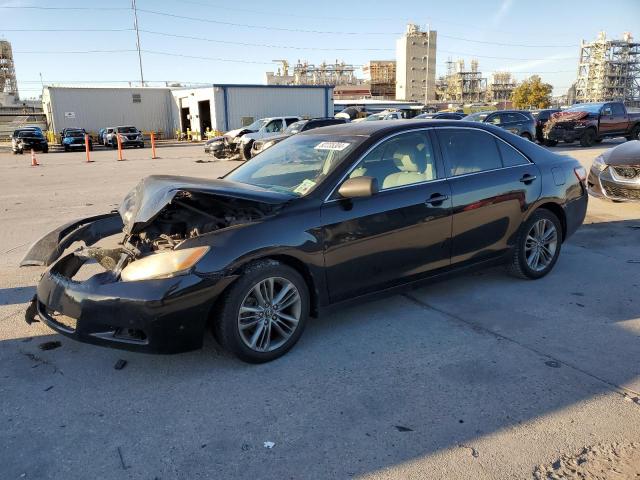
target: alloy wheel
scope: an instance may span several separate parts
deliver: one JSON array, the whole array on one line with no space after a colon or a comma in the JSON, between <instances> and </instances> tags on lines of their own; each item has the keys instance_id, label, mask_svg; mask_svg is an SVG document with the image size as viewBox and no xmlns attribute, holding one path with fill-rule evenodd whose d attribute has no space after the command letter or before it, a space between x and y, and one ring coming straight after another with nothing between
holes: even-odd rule
<instances>
[{"instance_id":1,"label":"alloy wheel","mask_svg":"<svg viewBox=\"0 0 640 480\"><path fill-rule=\"evenodd\" d=\"M535 222L527 234L525 241L525 256L527 264L531 269L537 272L545 270L551 263L554 259L558 243L558 233L555 224L549 220L544 218Z\"/></svg>"},{"instance_id":2,"label":"alloy wheel","mask_svg":"<svg viewBox=\"0 0 640 480\"><path fill-rule=\"evenodd\" d=\"M254 351L263 352L270 352L284 345L294 333L298 327L302 311L302 303L300 294L294 284L285 278L277 277L270 277L256 283L246 295L240 306L237 323L240 336L245 345Z\"/></svg>"}]
</instances>

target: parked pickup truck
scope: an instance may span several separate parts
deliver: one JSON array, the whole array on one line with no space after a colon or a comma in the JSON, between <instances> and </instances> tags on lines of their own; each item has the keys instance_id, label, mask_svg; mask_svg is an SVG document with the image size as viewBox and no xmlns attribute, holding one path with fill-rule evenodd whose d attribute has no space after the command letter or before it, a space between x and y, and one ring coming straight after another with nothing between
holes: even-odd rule
<instances>
[{"instance_id":1,"label":"parked pickup truck","mask_svg":"<svg viewBox=\"0 0 640 480\"><path fill-rule=\"evenodd\" d=\"M590 103L578 104L564 111L553 114L544 127L544 135L547 145L553 146L560 140L570 143L579 140L582 147L589 147L605 138L624 136L629 140L637 140L640 135L640 113L629 113L622 102L602 102L600 103Z\"/></svg>"}]
</instances>

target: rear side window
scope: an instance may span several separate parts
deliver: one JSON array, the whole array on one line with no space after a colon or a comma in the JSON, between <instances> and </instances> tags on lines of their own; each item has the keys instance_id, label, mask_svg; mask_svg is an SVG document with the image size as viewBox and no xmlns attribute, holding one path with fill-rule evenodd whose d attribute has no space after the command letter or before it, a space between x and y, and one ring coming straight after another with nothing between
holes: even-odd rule
<instances>
[{"instance_id":1,"label":"rear side window","mask_svg":"<svg viewBox=\"0 0 640 480\"><path fill-rule=\"evenodd\" d=\"M487 133L477 130L447 129L437 129L437 134L445 161L447 174L451 177L501 168L502 164L500 153L493 137Z\"/></svg>"},{"instance_id":2,"label":"rear side window","mask_svg":"<svg viewBox=\"0 0 640 480\"><path fill-rule=\"evenodd\" d=\"M504 142L499 140L495 140L501 155L502 161L504 167L508 167L528 164L529 160L514 148Z\"/></svg>"},{"instance_id":3,"label":"rear side window","mask_svg":"<svg viewBox=\"0 0 640 480\"><path fill-rule=\"evenodd\" d=\"M297 118L285 118L286 126L288 126L300 120Z\"/></svg>"}]
</instances>

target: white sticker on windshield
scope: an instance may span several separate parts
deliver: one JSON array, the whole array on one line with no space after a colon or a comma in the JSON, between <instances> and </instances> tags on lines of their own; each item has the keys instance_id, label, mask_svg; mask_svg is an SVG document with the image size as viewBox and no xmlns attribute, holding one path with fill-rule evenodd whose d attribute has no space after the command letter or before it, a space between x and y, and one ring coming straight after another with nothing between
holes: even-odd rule
<instances>
[{"instance_id":1,"label":"white sticker on windshield","mask_svg":"<svg viewBox=\"0 0 640 480\"><path fill-rule=\"evenodd\" d=\"M304 181L293 190L293 192L301 195L305 195L309 190L315 186L316 182L313 181L308 179L305 179Z\"/></svg>"},{"instance_id":2,"label":"white sticker on windshield","mask_svg":"<svg viewBox=\"0 0 640 480\"><path fill-rule=\"evenodd\" d=\"M350 144L351 143L339 142L330 142L326 141L320 143L314 147L314 149L319 150L328 150L341 151L347 148Z\"/></svg>"}]
</instances>

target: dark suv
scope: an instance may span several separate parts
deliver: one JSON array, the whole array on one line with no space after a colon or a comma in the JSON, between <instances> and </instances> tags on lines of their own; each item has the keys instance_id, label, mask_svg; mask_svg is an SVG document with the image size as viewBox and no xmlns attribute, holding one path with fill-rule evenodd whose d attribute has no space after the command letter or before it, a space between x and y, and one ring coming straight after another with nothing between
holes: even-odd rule
<instances>
[{"instance_id":1,"label":"dark suv","mask_svg":"<svg viewBox=\"0 0 640 480\"><path fill-rule=\"evenodd\" d=\"M545 125L549 120L552 114L562 111L559 109L541 109L539 110L532 110L531 113L535 120L536 133L535 137L537 141L544 144L545 142L543 130Z\"/></svg>"},{"instance_id":2,"label":"dark suv","mask_svg":"<svg viewBox=\"0 0 640 480\"><path fill-rule=\"evenodd\" d=\"M305 131L326 126L346 123L348 119L342 118L317 118L297 121L288 126L281 135L274 136L259 140L254 141L251 152L252 157L272 146L293 135Z\"/></svg>"},{"instance_id":3,"label":"dark suv","mask_svg":"<svg viewBox=\"0 0 640 480\"><path fill-rule=\"evenodd\" d=\"M532 141L536 136L536 128L534 118L530 112L517 110L503 110L499 111L486 111L474 113L463 118L462 120L489 123L497 126L517 135Z\"/></svg>"}]
</instances>

